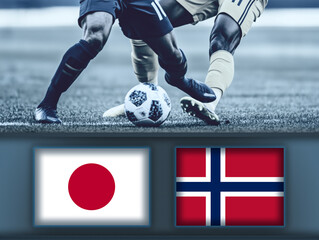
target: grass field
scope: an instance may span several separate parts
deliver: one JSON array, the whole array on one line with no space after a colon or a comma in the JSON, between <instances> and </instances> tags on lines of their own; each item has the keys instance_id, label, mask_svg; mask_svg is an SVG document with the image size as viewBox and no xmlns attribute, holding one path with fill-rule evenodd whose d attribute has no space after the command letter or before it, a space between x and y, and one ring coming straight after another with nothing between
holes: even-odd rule
<instances>
[{"instance_id":1,"label":"grass field","mask_svg":"<svg viewBox=\"0 0 319 240\"><path fill-rule=\"evenodd\" d=\"M126 92L137 83L130 62L130 44L118 28L114 29L106 47L97 58L92 61L86 70L69 90L62 96L58 109L63 125L46 125L36 124L33 119L33 111L44 95L51 78L64 52L80 38L81 30L75 27L52 27L48 28L0 28L0 132L64 132L99 133L120 132L198 133L228 133L319 132L319 110L318 106L319 90L319 28L254 28L243 40L235 55L235 79L218 106L217 112L223 123L219 126L208 126L203 122L183 113L179 105L179 99L185 95L178 90L168 85L164 80L162 70L159 78L160 84L168 93L172 101L172 111L168 120L160 128L140 128L133 126L126 118L102 119L102 113L112 106L122 103ZM185 52L189 61L188 75L204 82L208 64L208 40L210 29L205 26L188 26L176 30L177 38L180 46Z\"/></svg>"}]
</instances>

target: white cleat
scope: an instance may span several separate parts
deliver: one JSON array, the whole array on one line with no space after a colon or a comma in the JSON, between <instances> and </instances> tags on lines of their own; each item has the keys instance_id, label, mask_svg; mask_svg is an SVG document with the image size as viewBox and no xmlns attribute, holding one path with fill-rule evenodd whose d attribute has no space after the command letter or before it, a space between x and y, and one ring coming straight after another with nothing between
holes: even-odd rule
<instances>
[{"instance_id":1,"label":"white cleat","mask_svg":"<svg viewBox=\"0 0 319 240\"><path fill-rule=\"evenodd\" d=\"M205 104L201 102L190 97L182 97L180 101L183 111L187 113L192 116L196 117L206 122L207 124L212 125L219 125L220 123L219 117L218 117L216 113L208 109Z\"/></svg>"},{"instance_id":2,"label":"white cleat","mask_svg":"<svg viewBox=\"0 0 319 240\"><path fill-rule=\"evenodd\" d=\"M120 117L124 117L125 115L125 111L124 104L123 104L116 106L112 108L111 108L104 112L103 117L105 118Z\"/></svg>"}]
</instances>

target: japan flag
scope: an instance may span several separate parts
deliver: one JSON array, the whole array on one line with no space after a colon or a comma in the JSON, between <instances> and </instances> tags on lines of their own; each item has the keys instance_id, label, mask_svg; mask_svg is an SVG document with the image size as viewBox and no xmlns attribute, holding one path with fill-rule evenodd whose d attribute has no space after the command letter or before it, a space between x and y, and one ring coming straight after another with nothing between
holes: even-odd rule
<instances>
[{"instance_id":1,"label":"japan flag","mask_svg":"<svg viewBox=\"0 0 319 240\"><path fill-rule=\"evenodd\" d=\"M143 148L43 148L35 148L34 171L34 226L93 226L97 225L114 226L149 226L149 148Z\"/></svg>"}]
</instances>

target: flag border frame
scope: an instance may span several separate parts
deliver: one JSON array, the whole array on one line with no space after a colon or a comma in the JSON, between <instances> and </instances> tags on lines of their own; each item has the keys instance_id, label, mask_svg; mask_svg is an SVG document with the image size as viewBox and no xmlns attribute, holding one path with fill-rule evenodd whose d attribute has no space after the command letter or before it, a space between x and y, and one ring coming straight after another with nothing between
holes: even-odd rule
<instances>
[{"instance_id":1,"label":"flag border frame","mask_svg":"<svg viewBox=\"0 0 319 240\"><path fill-rule=\"evenodd\" d=\"M206 146L208 145L200 146L195 146L192 145L188 146L176 146L174 150L174 184L175 182L174 189L174 220L175 228L179 228L183 229L188 228L195 228L199 229L204 228L204 229L211 228L219 228L217 229L223 228L221 229L228 228L281 228L285 228L286 226L286 206L287 202L286 195L286 147L282 146L232 146L234 145L228 146ZM177 199L177 178L176 174L177 166L177 149L180 148L240 148L244 149L249 148L279 148L283 149L284 171L283 181L284 185L283 193L284 201L283 225L279 226L272 225L266 226L242 225L244 226L220 226L222 225L217 226L213 225L207 226L194 226L188 225L190 226L184 225L186 226L177 225L177 209L176 205Z\"/></svg>"},{"instance_id":2,"label":"flag border frame","mask_svg":"<svg viewBox=\"0 0 319 240\"><path fill-rule=\"evenodd\" d=\"M35 228L92 228L147 228L151 227L152 214L151 213L151 205L152 201L151 196L151 182L152 184L151 177L151 147L147 146L127 147L123 146L97 147L91 146L87 147L77 146L60 147L56 147L48 146L50 147L43 146L39 147L33 147L33 152L32 175L32 227ZM149 180L148 195L148 200L149 204L148 209L148 218L149 220L147 225L37 225L35 222L35 210L36 206L35 205L35 166L36 150L39 149L148 149L148 176Z\"/></svg>"}]
</instances>

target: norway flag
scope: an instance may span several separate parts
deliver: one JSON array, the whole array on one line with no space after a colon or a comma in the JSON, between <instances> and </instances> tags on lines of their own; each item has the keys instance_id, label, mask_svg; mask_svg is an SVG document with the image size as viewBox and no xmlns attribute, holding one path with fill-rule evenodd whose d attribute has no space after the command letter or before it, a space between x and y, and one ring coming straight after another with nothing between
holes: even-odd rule
<instances>
[{"instance_id":1,"label":"norway flag","mask_svg":"<svg viewBox=\"0 0 319 240\"><path fill-rule=\"evenodd\" d=\"M176 226L280 226L284 225L284 148L176 148Z\"/></svg>"}]
</instances>

